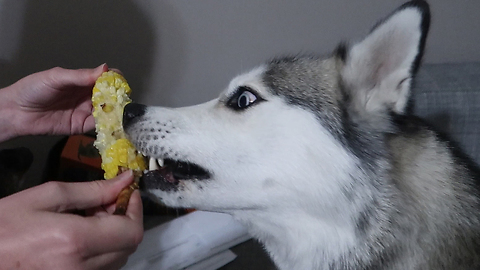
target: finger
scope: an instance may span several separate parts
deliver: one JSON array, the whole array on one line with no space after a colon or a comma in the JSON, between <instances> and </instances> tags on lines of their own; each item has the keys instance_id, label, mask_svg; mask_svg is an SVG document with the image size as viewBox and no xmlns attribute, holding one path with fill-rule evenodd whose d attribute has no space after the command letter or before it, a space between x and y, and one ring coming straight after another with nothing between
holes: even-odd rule
<instances>
[{"instance_id":1,"label":"finger","mask_svg":"<svg viewBox=\"0 0 480 270\"><path fill-rule=\"evenodd\" d=\"M139 190L134 190L129 200L127 207L127 211L125 214L126 216L135 221L139 221L143 220L143 206ZM115 212L117 206L115 202L111 204L105 205L89 210L90 216L97 216L101 217L111 215Z\"/></svg>"},{"instance_id":2,"label":"finger","mask_svg":"<svg viewBox=\"0 0 480 270\"><path fill-rule=\"evenodd\" d=\"M96 216L98 217L107 216L108 214L103 206L99 206L90 209L86 209L85 212L85 216Z\"/></svg>"},{"instance_id":3,"label":"finger","mask_svg":"<svg viewBox=\"0 0 480 270\"><path fill-rule=\"evenodd\" d=\"M116 202L111 203L113 204L107 205L106 204L105 209L108 214L111 215L113 214L116 208Z\"/></svg>"},{"instance_id":4,"label":"finger","mask_svg":"<svg viewBox=\"0 0 480 270\"><path fill-rule=\"evenodd\" d=\"M115 252L103 254L93 257L87 260L86 265L86 269L112 270L116 270L121 268L126 264L128 260L128 256L133 252L130 251L119 251Z\"/></svg>"},{"instance_id":5,"label":"finger","mask_svg":"<svg viewBox=\"0 0 480 270\"><path fill-rule=\"evenodd\" d=\"M35 208L40 209L57 212L64 212L69 210L80 209L82 210L112 203L116 198L119 192L125 187L133 182L133 173L130 171L126 171L112 180L102 180L89 182L75 183L50 182L40 186L39 187Z\"/></svg>"},{"instance_id":6,"label":"finger","mask_svg":"<svg viewBox=\"0 0 480 270\"><path fill-rule=\"evenodd\" d=\"M91 236L90 241L87 246L91 247L92 254L97 254L128 249L136 248L143 238L143 211L140 193L137 189L131 196L125 216L111 215L106 212L98 213L89 219L93 221L89 225L93 227L87 229ZM92 233L98 236L96 238Z\"/></svg>"},{"instance_id":7,"label":"finger","mask_svg":"<svg viewBox=\"0 0 480 270\"><path fill-rule=\"evenodd\" d=\"M48 82L52 88L60 88L66 86L81 86L79 87L93 86L98 77L104 72L109 70L107 64L103 64L93 69L80 69L74 70L72 69L54 68L47 71L48 73L47 77L51 79Z\"/></svg>"},{"instance_id":8,"label":"finger","mask_svg":"<svg viewBox=\"0 0 480 270\"><path fill-rule=\"evenodd\" d=\"M87 132L88 131L93 130L95 127L95 120L93 116L94 115L88 115L83 124L83 133Z\"/></svg>"},{"instance_id":9,"label":"finger","mask_svg":"<svg viewBox=\"0 0 480 270\"><path fill-rule=\"evenodd\" d=\"M87 216L105 217L108 216L112 215L115 210L116 206L115 201L114 203L107 205L100 206L92 209L87 210Z\"/></svg>"},{"instance_id":10,"label":"finger","mask_svg":"<svg viewBox=\"0 0 480 270\"><path fill-rule=\"evenodd\" d=\"M124 214L128 217L133 221L140 222L140 224L143 224L143 207L141 198L139 190L135 190L132 194L130 198L127 210L128 211Z\"/></svg>"},{"instance_id":11,"label":"finger","mask_svg":"<svg viewBox=\"0 0 480 270\"><path fill-rule=\"evenodd\" d=\"M116 215L101 216L94 216L85 218L79 232L80 235L90 235L84 241L90 255L94 255L125 250L135 250L138 245L143 240L143 220L131 220L129 217Z\"/></svg>"}]
</instances>

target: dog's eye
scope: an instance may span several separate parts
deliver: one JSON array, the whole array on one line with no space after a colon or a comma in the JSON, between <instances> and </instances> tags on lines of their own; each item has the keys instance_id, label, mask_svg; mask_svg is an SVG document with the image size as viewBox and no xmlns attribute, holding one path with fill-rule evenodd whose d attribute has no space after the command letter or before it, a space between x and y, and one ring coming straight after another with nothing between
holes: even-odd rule
<instances>
[{"instance_id":1,"label":"dog's eye","mask_svg":"<svg viewBox=\"0 0 480 270\"><path fill-rule=\"evenodd\" d=\"M257 97L252 93L249 91L245 91L238 97L237 104L238 108L245 108L249 106L251 104L256 101Z\"/></svg>"},{"instance_id":2,"label":"dog's eye","mask_svg":"<svg viewBox=\"0 0 480 270\"><path fill-rule=\"evenodd\" d=\"M253 90L247 87L239 87L237 91L230 99L228 102L228 106L229 106L234 109L239 110L244 109L248 107L256 102L261 99L255 94Z\"/></svg>"}]
</instances>

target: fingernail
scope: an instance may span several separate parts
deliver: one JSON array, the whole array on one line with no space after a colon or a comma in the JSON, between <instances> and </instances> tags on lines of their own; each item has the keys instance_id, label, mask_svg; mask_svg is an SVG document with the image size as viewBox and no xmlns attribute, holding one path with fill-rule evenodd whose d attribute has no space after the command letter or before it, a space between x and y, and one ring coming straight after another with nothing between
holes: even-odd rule
<instances>
[{"instance_id":1,"label":"fingernail","mask_svg":"<svg viewBox=\"0 0 480 270\"><path fill-rule=\"evenodd\" d=\"M121 181L133 177L133 172L132 170L128 170L124 172L117 176L116 179L117 181Z\"/></svg>"},{"instance_id":2,"label":"fingernail","mask_svg":"<svg viewBox=\"0 0 480 270\"><path fill-rule=\"evenodd\" d=\"M108 71L108 65L105 63L102 64L97 67L97 69L101 69L103 72Z\"/></svg>"}]
</instances>

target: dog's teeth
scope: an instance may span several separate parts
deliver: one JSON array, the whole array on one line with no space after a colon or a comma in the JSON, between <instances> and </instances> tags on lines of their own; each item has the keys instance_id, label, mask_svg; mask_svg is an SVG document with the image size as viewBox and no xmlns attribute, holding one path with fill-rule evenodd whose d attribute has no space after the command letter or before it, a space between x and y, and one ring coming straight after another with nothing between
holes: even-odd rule
<instances>
[{"instance_id":1,"label":"dog's teeth","mask_svg":"<svg viewBox=\"0 0 480 270\"><path fill-rule=\"evenodd\" d=\"M164 160L162 159L157 159L157 165L158 163L159 167L163 167L164 165Z\"/></svg>"},{"instance_id":2,"label":"dog's teeth","mask_svg":"<svg viewBox=\"0 0 480 270\"><path fill-rule=\"evenodd\" d=\"M157 160L151 157L149 160L149 170L158 170L160 168L157 162Z\"/></svg>"}]
</instances>

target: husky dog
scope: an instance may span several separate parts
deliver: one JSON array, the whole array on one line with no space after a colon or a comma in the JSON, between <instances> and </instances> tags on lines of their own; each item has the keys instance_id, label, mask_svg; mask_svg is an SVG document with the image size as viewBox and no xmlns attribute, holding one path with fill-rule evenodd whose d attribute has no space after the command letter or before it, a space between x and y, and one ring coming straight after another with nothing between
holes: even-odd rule
<instances>
[{"instance_id":1,"label":"husky dog","mask_svg":"<svg viewBox=\"0 0 480 270\"><path fill-rule=\"evenodd\" d=\"M176 109L130 104L125 107L123 126L138 150L150 157L150 170L144 177L142 185L147 192L171 207L187 207L228 213L247 226L250 233L262 243L280 270L337 269L480 269L480 200L478 189L478 169L446 139L421 120L409 114L408 107L412 80L420 64L429 26L430 16L428 4L419 0L406 3L375 26L363 40L350 46L341 45L328 57L294 57L278 58L233 79L227 88L217 99L195 106Z\"/></svg>"}]
</instances>

